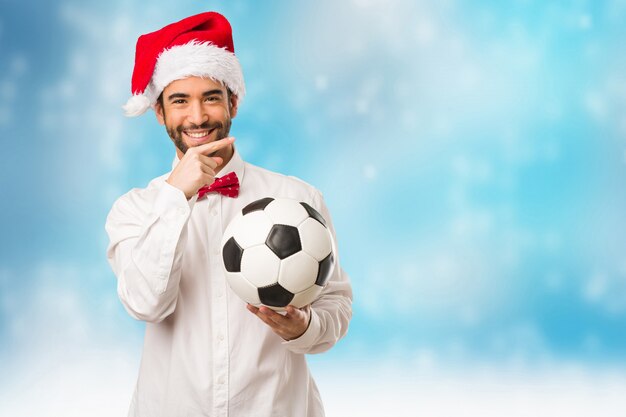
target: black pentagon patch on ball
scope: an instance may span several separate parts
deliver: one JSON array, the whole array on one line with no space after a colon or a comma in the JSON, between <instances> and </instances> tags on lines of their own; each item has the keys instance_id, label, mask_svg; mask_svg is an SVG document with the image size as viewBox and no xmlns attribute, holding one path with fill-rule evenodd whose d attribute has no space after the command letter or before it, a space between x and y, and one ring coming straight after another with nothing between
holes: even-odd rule
<instances>
[{"instance_id":1,"label":"black pentagon patch on ball","mask_svg":"<svg viewBox=\"0 0 626 417\"><path fill-rule=\"evenodd\" d=\"M277 283L269 286L265 287L258 288L258 292L260 301L265 305L273 307L285 307L291 302L295 295L281 286L281 285Z\"/></svg>"},{"instance_id":2,"label":"black pentagon patch on ball","mask_svg":"<svg viewBox=\"0 0 626 417\"><path fill-rule=\"evenodd\" d=\"M329 278L333 263L333 256L331 252L324 260L320 261L319 266L317 278L315 284L323 287L326 283Z\"/></svg>"},{"instance_id":3,"label":"black pentagon patch on ball","mask_svg":"<svg viewBox=\"0 0 626 417\"><path fill-rule=\"evenodd\" d=\"M241 261L243 253L243 249L238 245L233 236L224 244L222 253L224 265L228 272L241 272Z\"/></svg>"},{"instance_id":4,"label":"black pentagon patch on ball","mask_svg":"<svg viewBox=\"0 0 626 417\"><path fill-rule=\"evenodd\" d=\"M301 205L305 208L309 215L309 216L313 218L326 227L326 224L324 219L320 213L308 204L304 202L300 202Z\"/></svg>"},{"instance_id":5,"label":"black pentagon patch on ball","mask_svg":"<svg viewBox=\"0 0 626 417\"><path fill-rule=\"evenodd\" d=\"M270 231L265 243L280 259L284 259L302 250L302 248L299 233L297 228L292 226L287 225L275 224Z\"/></svg>"},{"instance_id":6,"label":"black pentagon patch on ball","mask_svg":"<svg viewBox=\"0 0 626 417\"><path fill-rule=\"evenodd\" d=\"M268 197L267 197L255 201L249 204L242 209L242 214L245 215L252 212L264 210L267 205L273 201L274 201L274 198Z\"/></svg>"}]
</instances>

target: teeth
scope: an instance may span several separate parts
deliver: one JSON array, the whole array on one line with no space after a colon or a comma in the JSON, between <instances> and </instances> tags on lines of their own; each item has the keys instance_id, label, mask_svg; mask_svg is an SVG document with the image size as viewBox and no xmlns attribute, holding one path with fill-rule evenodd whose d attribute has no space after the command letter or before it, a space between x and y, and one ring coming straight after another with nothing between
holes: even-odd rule
<instances>
[{"instance_id":1,"label":"teeth","mask_svg":"<svg viewBox=\"0 0 626 417\"><path fill-rule=\"evenodd\" d=\"M201 132L185 132L187 135L193 138L200 138L208 135L209 131L203 131Z\"/></svg>"}]
</instances>

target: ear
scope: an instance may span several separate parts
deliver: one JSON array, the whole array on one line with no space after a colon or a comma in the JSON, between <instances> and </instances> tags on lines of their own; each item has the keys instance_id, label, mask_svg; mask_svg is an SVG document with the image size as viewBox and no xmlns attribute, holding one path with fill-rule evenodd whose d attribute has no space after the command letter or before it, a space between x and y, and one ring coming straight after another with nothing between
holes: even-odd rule
<instances>
[{"instance_id":1,"label":"ear","mask_svg":"<svg viewBox=\"0 0 626 417\"><path fill-rule=\"evenodd\" d=\"M159 124L164 125L165 123L164 110L159 100L157 100L157 101L154 105L154 109L157 120Z\"/></svg>"},{"instance_id":2,"label":"ear","mask_svg":"<svg viewBox=\"0 0 626 417\"><path fill-rule=\"evenodd\" d=\"M237 115L238 107L238 96L234 94L230 94L230 115L231 119L236 117L235 116Z\"/></svg>"}]
</instances>

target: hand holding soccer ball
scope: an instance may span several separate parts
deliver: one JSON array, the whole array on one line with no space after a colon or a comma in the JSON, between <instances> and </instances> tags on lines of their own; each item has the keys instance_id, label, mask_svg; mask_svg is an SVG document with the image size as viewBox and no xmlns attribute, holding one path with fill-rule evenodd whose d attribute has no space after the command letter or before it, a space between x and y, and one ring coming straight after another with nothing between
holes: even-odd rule
<instances>
[{"instance_id":1,"label":"hand holding soccer ball","mask_svg":"<svg viewBox=\"0 0 626 417\"><path fill-rule=\"evenodd\" d=\"M265 323L272 328L273 331L287 341L295 339L304 334L308 327L311 316L311 312L310 305L300 308L296 308L290 305L286 307L285 315L276 312L269 308L263 306L258 308L249 304L246 306L250 312L254 314Z\"/></svg>"}]
</instances>

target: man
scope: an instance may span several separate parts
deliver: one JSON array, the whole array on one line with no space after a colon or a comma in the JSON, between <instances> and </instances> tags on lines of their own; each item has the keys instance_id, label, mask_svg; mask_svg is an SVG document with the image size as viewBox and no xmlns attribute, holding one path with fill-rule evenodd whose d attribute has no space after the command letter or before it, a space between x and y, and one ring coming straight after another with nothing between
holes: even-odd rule
<instances>
[{"instance_id":1,"label":"man","mask_svg":"<svg viewBox=\"0 0 626 417\"><path fill-rule=\"evenodd\" d=\"M266 308L247 305L229 289L222 271L220 241L226 225L248 203L264 197L285 197L307 202L324 216L334 235L329 214L319 191L298 179L271 172L244 162L229 135L230 126L245 93L242 72L234 52L230 23L220 14L209 12L187 18L139 38L132 81L132 96L124 107L128 116L137 116L152 107L160 124L164 125L177 151L172 171L155 179L144 189L133 189L116 201L107 219L106 227L110 240L107 256L118 281L118 295L130 316L147 322L144 347L138 380L129 412L129 416L232 416L320 416L324 414L319 393L307 367L304 354L326 351L345 335L351 315L352 293L348 278L338 264L320 297L308 307L300 308L288 307L285 316ZM218 176L229 186L220 188L217 181Z\"/></svg>"}]
</instances>

